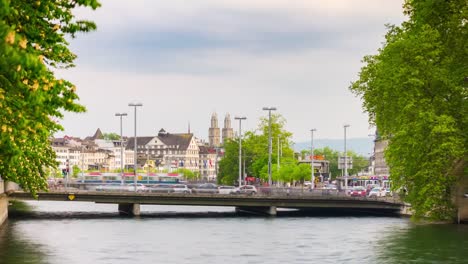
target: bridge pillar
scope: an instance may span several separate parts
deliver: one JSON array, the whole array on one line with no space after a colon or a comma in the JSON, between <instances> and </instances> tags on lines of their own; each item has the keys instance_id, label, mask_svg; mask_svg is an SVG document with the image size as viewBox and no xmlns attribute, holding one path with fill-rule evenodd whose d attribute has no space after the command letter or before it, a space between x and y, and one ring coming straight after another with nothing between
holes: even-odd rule
<instances>
[{"instance_id":1,"label":"bridge pillar","mask_svg":"<svg viewBox=\"0 0 468 264\"><path fill-rule=\"evenodd\" d=\"M253 207L247 206L249 207L236 207L236 212L241 212L254 214L261 215L276 216L277 212L277 210L276 206L258 207Z\"/></svg>"},{"instance_id":2,"label":"bridge pillar","mask_svg":"<svg viewBox=\"0 0 468 264\"><path fill-rule=\"evenodd\" d=\"M119 214L123 215L127 215L136 216L140 215L140 204L132 204L127 203L123 204L119 204L118 207Z\"/></svg>"}]
</instances>

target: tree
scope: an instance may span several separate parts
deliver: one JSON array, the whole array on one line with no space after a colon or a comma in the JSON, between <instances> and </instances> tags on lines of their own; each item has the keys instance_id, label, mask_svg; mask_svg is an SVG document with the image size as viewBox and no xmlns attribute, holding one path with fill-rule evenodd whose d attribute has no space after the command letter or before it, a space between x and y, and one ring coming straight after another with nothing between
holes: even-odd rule
<instances>
[{"instance_id":1,"label":"tree","mask_svg":"<svg viewBox=\"0 0 468 264\"><path fill-rule=\"evenodd\" d=\"M64 128L55 121L63 117L62 111L82 112L86 109L77 103L78 98L75 86L70 82L55 77L53 69L73 67L73 62L76 57L68 48L67 36L75 37L76 33L94 30L96 26L92 22L75 20L72 11L79 6L89 7L96 9L100 4L95 0L55 1L16 1L0 0L0 160L0 175L5 180L16 182L23 188L35 195L38 190L47 189L47 167L56 167L55 154L51 148L49 138L57 131Z\"/></svg>"},{"instance_id":2,"label":"tree","mask_svg":"<svg viewBox=\"0 0 468 264\"><path fill-rule=\"evenodd\" d=\"M242 144L243 159L245 160L246 171L248 175L260 178L266 181L268 180L268 118L261 118L257 131L248 131L243 135ZM238 181L239 165L239 145L238 138L225 143L225 157L220 161L219 166L218 182L225 184L233 184ZM290 141L292 134L284 129L285 119L280 115L272 115L272 163L275 164L277 159L278 137L282 148L282 156L291 157L293 153ZM277 169L272 169L273 172Z\"/></svg>"},{"instance_id":3,"label":"tree","mask_svg":"<svg viewBox=\"0 0 468 264\"><path fill-rule=\"evenodd\" d=\"M198 179L199 175L188 169L183 168L179 168L177 171L177 172L183 174L185 178L185 179L190 180Z\"/></svg>"},{"instance_id":4,"label":"tree","mask_svg":"<svg viewBox=\"0 0 468 264\"><path fill-rule=\"evenodd\" d=\"M80 169L77 165L73 165L72 170L72 175L73 177L77 177L79 174L81 170Z\"/></svg>"},{"instance_id":5,"label":"tree","mask_svg":"<svg viewBox=\"0 0 468 264\"><path fill-rule=\"evenodd\" d=\"M104 139L107 140L119 140L120 138L120 136L118 134L114 133L104 133L103 136Z\"/></svg>"},{"instance_id":6,"label":"tree","mask_svg":"<svg viewBox=\"0 0 468 264\"><path fill-rule=\"evenodd\" d=\"M217 178L218 183L226 185L234 185L238 179L238 173L239 169L238 166L239 162L238 155L239 146L238 141L232 140L228 140L224 145L225 151L224 158L220 160L219 165L219 170Z\"/></svg>"},{"instance_id":7,"label":"tree","mask_svg":"<svg viewBox=\"0 0 468 264\"><path fill-rule=\"evenodd\" d=\"M400 26L391 25L386 36L386 42L376 55L363 57L365 65L361 70L359 77L349 88L363 99L363 107L369 114L370 122L375 124L382 139L389 140L389 144L385 154L385 158L390 168L391 179L395 190L406 190L405 201L411 203L415 218L426 217L439 220L453 219L455 215L453 200L455 186L466 177L467 143L468 103L466 102L468 94L465 81L467 74L467 54L468 24L465 20L468 16L468 2L461 0L442 1L428 0L406 0L404 6L404 13L410 18Z\"/></svg>"}]
</instances>

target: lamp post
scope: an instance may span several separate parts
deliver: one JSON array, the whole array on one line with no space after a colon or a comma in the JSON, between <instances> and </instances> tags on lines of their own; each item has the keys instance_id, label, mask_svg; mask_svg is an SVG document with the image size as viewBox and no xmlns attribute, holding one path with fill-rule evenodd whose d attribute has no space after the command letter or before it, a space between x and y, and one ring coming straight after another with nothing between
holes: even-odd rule
<instances>
[{"instance_id":1,"label":"lamp post","mask_svg":"<svg viewBox=\"0 0 468 264\"><path fill-rule=\"evenodd\" d=\"M346 136L346 129L351 126L349 124L345 124L344 127L344 171L345 185L345 189L349 188L348 187L348 180L347 163L347 153Z\"/></svg>"},{"instance_id":2,"label":"lamp post","mask_svg":"<svg viewBox=\"0 0 468 264\"><path fill-rule=\"evenodd\" d=\"M268 146L269 150L268 161L268 183L270 187L272 185L271 170L271 166L272 166L271 162L272 148L271 129L271 111L273 111L278 110L274 107L263 107L262 109L269 112L269 133Z\"/></svg>"},{"instance_id":3,"label":"lamp post","mask_svg":"<svg viewBox=\"0 0 468 264\"><path fill-rule=\"evenodd\" d=\"M134 189L136 193L137 191L137 125L136 127L137 121L137 107L139 107L144 106L140 103L131 103L127 105L133 107L134 107Z\"/></svg>"},{"instance_id":4,"label":"lamp post","mask_svg":"<svg viewBox=\"0 0 468 264\"><path fill-rule=\"evenodd\" d=\"M122 124L122 120L123 116L127 116L127 113L116 113L115 116L119 116L120 118L120 144L121 154L120 158L121 168L121 185L125 184L124 183L124 168L123 170L124 165L123 148L123 135Z\"/></svg>"},{"instance_id":5,"label":"lamp post","mask_svg":"<svg viewBox=\"0 0 468 264\"><path fill-rule=\"evenodd\" d=\"M242 135L241 124L242 120L246 120L246 117L236 117L233 119L238 120L239 120L239 188L241 187L242 179Z\"/></svg>"},{"instance_id":6,"label":"lamp post","mask_svg":"<svg viewBox=\"0 0 468 264\"><path fill-rule=\"evenodd\" d=\"M311 189L314 189L315 182L314 167L314 133L316 130L315 128L310 130L311 132Z\"/></svg>"}]
</instances>

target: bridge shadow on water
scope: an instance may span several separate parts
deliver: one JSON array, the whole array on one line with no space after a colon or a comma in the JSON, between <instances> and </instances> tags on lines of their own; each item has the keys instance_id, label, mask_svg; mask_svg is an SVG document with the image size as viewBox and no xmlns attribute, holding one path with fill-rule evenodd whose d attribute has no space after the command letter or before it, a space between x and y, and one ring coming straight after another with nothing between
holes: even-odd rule
<instances>
[{"instance_id":1,"label":"bridge shadow on water","mask_svg":"<svg viewBox=\"0 0 468 264\"><path fill-rule=\"evenodd\" d=\"M49 220L82 219L116 219L120 218L124 219L139 218L147 219L188 218L263 218L267 217L276 218L280 218L321 217L329 217L333 218L348 217L401 217L392 211L386 212L371 212L359 210L330 209L326 209L304 210L283 210L279 209L276 216L272 216L256 213L229 211L222 211L224 212L212 211L187 212L181 211L142 211L140 216L134 216L122 215L117 212L73 212L59 211L55 212L29 211L11 211L9 215L9 219L22 220Z\"/></svg>"}]
</instances>

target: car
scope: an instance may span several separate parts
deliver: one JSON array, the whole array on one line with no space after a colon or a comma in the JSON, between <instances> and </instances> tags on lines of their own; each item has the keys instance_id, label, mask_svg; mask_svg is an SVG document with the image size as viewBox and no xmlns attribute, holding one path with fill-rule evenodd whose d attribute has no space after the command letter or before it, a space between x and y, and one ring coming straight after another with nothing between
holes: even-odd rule
<instances>
[{"instance_id":1,"label":"car","mask_svg":"<svg viewBox=\"0 0 468 264\"><path fill-rule=\"evenodd\" d=\"M183 193L187 194L192 192L191 191L187 186L188 185L182 184L175 184L173 185L172 186L173 192L176 193Z\"/></svg>"},{"instance_id":2,"label":"car","mask_svg":"<svg viewBox=\"0 0 468 264\"><path fill-rule=\"evenodd\" d=\"M393 193L390 188L385 188L385 196L389 197L393 196Z\"/></svg>"},{"instance_id":3,"label":"car","mask_svg":"<svg viewBox=\"0 0 468 264\"><path fill-rule=\"evenodd\" d=\"M373 188L380 187L379 185L375 184L369 184L366 186L366 190L368 194Z\"/></svg>"},{"instance_id":4,"label":"car","mask_svg":"<svg viewBox=\"0 0 468 264\"><path fill-rule=\"evenodd\" d=\"M380 187L375 187L372 189L371 190L368 195L370 197L385 197L386 195L386 190L384 188Z\"/></svg>"},{"instance_id":5,"label":"car","mask_svg":"<svg viewBox=\"0 0 468 264\"><path fill-rule=\"evenodd\" d=\"M204 183L206 184L201 184L197 186L195 186L192 190L193 193L217 193L219 192L218 187L216 184L210 183Z\"/></svg>"},{"instance_id":6,"label":"car","mask_svg":"<svg viewBox=\"0 0 468 264\"><path fill-rule=\"evenodd\" d=\"M337 185L333 184L326 184L323 188L323 189L322 193L327 195L336 194L338 192L338 188Z\"/></svg>"},{"instance_id":7,"label":"car","mask_svg":"<svg viewBox=\"0 0 468 264\"><path fill-rule=\"evenodd\" d=\"M148 187L148 192L155 193L172 193L174 192L174 188L169 184L159 184Z\"/></svg>"},{"instance_id":8,"label":"car","mask_svg":"<svg viewBox=\"0 0 468 264\"><path fill-rule=\"evenodd\" d=\"M218 189L218 193L221 194L236 194L240 193L239 189L237 187L233 186L219 186Z\"/></svg>"},{"instance_id":9,"label":"car","mask_svg":"<svg viewBox=\"0 0 468 264\"><path fill-rule=\"evenodd\" d=\"M257 193L258 192L256 187L252 185L244 185L239 188L239 193L242 194L247 194L252 195Z\"/></svg>"},{"instance_id":10,"label":"car","mask_svg":"<svg viewBox=\"0 0 468 264\"><path fill-rule=\"evenodd\" d=\"M355 188L354 186L350 193L350 196L355 197L366 197L367 191L366 193L366 188L365 188L362 186L356 186Z\"/></svg>"}]
</instances>

